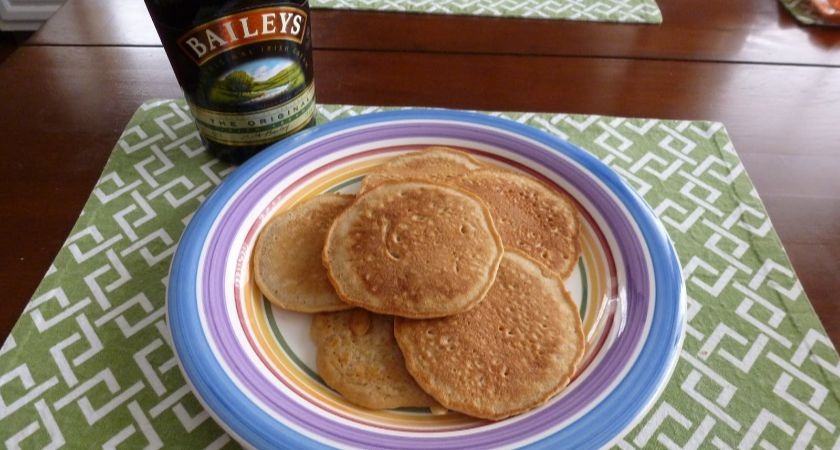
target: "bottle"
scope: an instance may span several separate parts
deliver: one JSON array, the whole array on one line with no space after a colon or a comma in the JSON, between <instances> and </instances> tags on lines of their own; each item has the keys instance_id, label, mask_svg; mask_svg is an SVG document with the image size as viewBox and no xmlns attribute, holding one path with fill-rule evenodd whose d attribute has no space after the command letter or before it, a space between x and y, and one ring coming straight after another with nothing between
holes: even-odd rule
<instances>
[{"instance_id":1,"label":"bottle","mask_svg":"<svg viewBox=\"0 0 840 450\"><path fill-rule=\"evenodd\" d=\"M315 120L315 101L311 43L309 1L209 0L144 0L205 145L210 153L226 162L240 164L270 144L314 124Z\"/></svg>"}]
</instances>

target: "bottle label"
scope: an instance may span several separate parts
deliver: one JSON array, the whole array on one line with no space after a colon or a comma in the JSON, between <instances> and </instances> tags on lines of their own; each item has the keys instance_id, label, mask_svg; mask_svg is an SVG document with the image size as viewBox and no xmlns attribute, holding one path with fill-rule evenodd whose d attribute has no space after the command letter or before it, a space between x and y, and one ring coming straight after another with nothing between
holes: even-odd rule
<instances>
[{"instance_id":1,"label":"bottle label","mask_svg":"<svg viewBox=\"0 0 840 450\"><path fill-rule=\"evenodd\" d=\"M290 3L233 11L220 17L212 17L179 34L168 51L174 50L179 58L173 65L181 69L179 78L198 129L209 145L216 144L238 147L255 147L271 143L304 128L313 122L315 111L315 102L308 3L299 6Z\"/></svg>"},{"instance_id":2,"label":"bottle label","mask_svg":"<svg viewBox=\"0 0 840 450\"><path fill-rule=\"evenodd\" d=\"M288 7L270 7L255 9L236 14L223 17L204 24L189 31L178 40L179 46L196 64L201 65L219 54L234 48L254 43L275 40L288 40L301 44L308 19L306 12L300 9Z\"/></svg>"},{"instance_id":3,"label":"bottle label","mask_svg":"<svg viewBox=\"0 0 840 450\"><path fill-rule=\"evenodd\" d=\"M313 118L315 110L314 82L299 95L284 103L257 111L251 111L244 113L232 113L215 111L198 106L190 102L190 109L200 133L213 141L228 145L257 145L273 142L284 136L291 134L305 127Z\"/></svg>"}]
</instances>

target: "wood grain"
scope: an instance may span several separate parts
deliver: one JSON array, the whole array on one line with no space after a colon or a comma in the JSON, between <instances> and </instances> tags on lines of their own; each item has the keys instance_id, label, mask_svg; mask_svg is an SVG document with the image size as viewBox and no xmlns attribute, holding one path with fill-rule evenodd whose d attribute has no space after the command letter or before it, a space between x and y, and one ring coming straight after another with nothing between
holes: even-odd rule
<instances>
[{"instance_id":1,"label":"wood grain","mask_svg":"<svg viewBox=\"0 0 840 450\"><path fill-rule=\"evenodd\" d=\"M502 54L605 57L828 65L840 66L840 32L832 28L803 26L797 23L777 0L658 0L664 19L662 25L639 25L532 19L510 19L483 17L326 10L313 10L313 41L316 49L399 50L418 52L498 53ZM142 0L71 0L28 42L33 45L96 45L159 46L160 42Z\"/></svg>"},{"instance_id":2,"label":"wood grain","mask_svg":"<svg viewBox=\"0 0 840 450\"><path fill-rule=\"evenodd\" d=\"M315 55L318 102L378 105L419 105L473 109L563 112L674 119L708 119L725 123L811 299L835 344L840 344L840 326L836 293L840 291L840 176L840 157L836 144L840 139L836 105L840 104L840 69L832 68L599 58L333 50L318 50ZM0 66L0 116L25 120L1 120L0 175L6 184L0 194L0 278L6 299L0 303L0 340L5 337L66 238L126 122L140 103L154 97L170 98L182 95L161 48L28 46L21 48Z\"/></svg>"}]
</instances>

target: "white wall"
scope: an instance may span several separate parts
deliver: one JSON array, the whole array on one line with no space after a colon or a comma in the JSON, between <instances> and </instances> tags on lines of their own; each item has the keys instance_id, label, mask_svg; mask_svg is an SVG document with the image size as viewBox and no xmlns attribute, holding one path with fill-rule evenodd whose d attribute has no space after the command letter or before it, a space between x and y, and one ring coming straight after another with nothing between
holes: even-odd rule
<instances>
[{"instance_id":1,"label":"white wall","mask_svg":"<svg viewBox=\"0 0 840 450\"><path fill-rule=\"evenodd\" d=\"M65 0L0 0L0 30L5 31L32 31L36 30L63 4Z\"/></svg>"}]
</instances>

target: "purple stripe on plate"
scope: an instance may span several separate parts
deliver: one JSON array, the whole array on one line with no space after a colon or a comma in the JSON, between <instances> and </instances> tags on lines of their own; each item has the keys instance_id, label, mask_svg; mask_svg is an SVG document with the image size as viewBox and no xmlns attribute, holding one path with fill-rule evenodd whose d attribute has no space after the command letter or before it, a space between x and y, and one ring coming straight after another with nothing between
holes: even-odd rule
<instances>
[{"instance_id":1,"label":"purple stripe on plate","mask_svg":"<svg viewBox=\"0 0 840 450\"><path fill-rule=\"evenodd\" d=\"M648 268L643 246L621 206L616 204L609 193L560 153L544 150L540 145L521 137L467 123L423 122L412 121L387 123L363 129L347 129L315 143L308 143L301 150L278 161L235 198L219 220L219 225L208 241L205 271L201 274L204 303L210 338L220 350L224 363L239 381L250 393L290 423L346 445L368 447L435 448L458 447L483 448L513 444L529 436L544 432L584 410L612 384L629 363L644 335L650 292ZM437 138L459 139L510 150L560 174L593 203L614 234L626 269L627 316L624 328L601 362L585 380L555 404L529 416L527 420L514 420L492 429L459 436L424 436L414 441L397 435L367 431L323 418L279 392L274 382L265 379L237 342L232 327L239 326L228 322L224 304L223 281L232 240L237 229L251 224L242 224L246 215L269 190L292 172L331 153L357 145L388 139L403 139L408 138L431 144Z\"/></svg>"}]
</instances>

